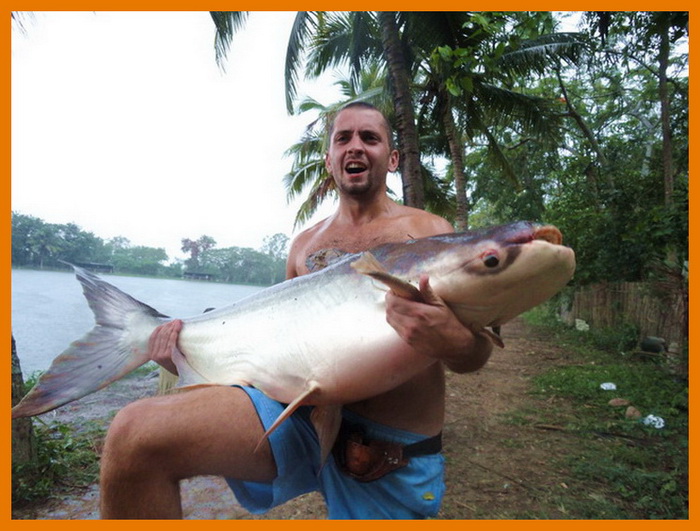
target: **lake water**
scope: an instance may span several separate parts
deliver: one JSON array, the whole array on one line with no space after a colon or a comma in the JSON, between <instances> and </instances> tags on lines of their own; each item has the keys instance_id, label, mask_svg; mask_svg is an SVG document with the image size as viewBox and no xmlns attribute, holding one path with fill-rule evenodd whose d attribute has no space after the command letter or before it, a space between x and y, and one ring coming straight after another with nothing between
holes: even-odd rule
<instances>
[{"instance_id":1,"label":"lake water","mask_svg":"<svg viewBox=\"0 0 700 531\"><path fill-rule=\"evenodd\" d=\"M46 370L54 358L58 355L73 341L80 338L94 326L94 319L82 292L82 288L73 273L12 269L12 332L16 341L17 351L25 378L36 371ZM128 294L164 314L176 317L186 317L202 313L207 308L225 306L259 291L260 287L212 283L174 279L156 279L110 275L99 275L104 279Z\"/></svg>"}]
</instances>

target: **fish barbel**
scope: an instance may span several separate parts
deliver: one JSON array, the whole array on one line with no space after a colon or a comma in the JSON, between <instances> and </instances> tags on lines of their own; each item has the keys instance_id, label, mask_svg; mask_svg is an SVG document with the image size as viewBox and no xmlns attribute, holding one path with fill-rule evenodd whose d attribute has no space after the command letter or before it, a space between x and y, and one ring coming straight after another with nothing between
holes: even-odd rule
<instances>
[{"instance_id":1,"label":"fish barbel","mask_svg":"<svg viewBox=\"0 0 700 531\"><path fill-rule=\"evenodd\" d=\"M389 289L404 297L421 300L416 285L421 275L428 275L433 291L446 302L462 323L478 334L485 334L502 346L498 337L486 327L497 327L554 295L571 280L575 267L574 251L562 245L562 235L556 227L520 222L476 231L443 235L380 246L370 251L341 257L323 270L272 286L233 304L184 320L177 344L182 355L173 355L179 376L179 388L200 385L252 385L277 401L290 405L267 434L302 404L316 406L317 429L326 453L335 437L341 405L379 395L408 380L437 361L413 350L385 321L385 293ZM92 274L76 267L76 275L95 317L96 327L61 353L12 412L13 418L42 414L102 388L148 362L148 340L155 327L171 319Z\"/></svg>"}]
</instances>

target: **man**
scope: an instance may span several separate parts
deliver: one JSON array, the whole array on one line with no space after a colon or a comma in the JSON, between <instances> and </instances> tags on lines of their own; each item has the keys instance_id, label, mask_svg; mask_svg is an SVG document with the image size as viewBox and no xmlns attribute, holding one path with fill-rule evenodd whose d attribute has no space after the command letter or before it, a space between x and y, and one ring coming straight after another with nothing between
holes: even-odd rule
<instances>
[{"instance_id":1,"label":"man","mask_svg":"<svg viewBox=\"0 0 700 531\"><path fill-rule=\"evenodd\" d=\"M226 477L239 502L252 512L261 512L311 490L321 490L327 503L330 518L422 518L436 514L444 491L443 464L439 443L444 417L444 365L457 372L475 371L485 364L491 352L490 341L467 330L431 289L428 278L420 278L420 288L426 303L411 302L389 292L386 297L386 319L411 348L440 361L390 392L344 407L344 423L334 454L319 471L318 442L310 422L310 408L303 407L281 425L258 450L254 451L264 432L285 407L252 388L212 386L173 395L146 399L129 405L117 415L109 429L102 459L101 485L103 518L181 518L179 480L198 475L220 475ZM291 246L287 269L289 279L309 272L306 259L316 251L332 248L354 253L386 242L397 242L453 231L448 221L429 213L394 203L386 194L386 174L397 169L399 156L393 147L390 127L381 112L367 104L349 104L337 114L330 130L326 166L339 191L339 207L333 215L300 234ZM170 358L182 323L176 320L159 327L152 335L149 346L152 358L170 371L176 371ZM404 460L386 460L384 449L393 452L402 444Z\"/></svg>"}]
</instances>

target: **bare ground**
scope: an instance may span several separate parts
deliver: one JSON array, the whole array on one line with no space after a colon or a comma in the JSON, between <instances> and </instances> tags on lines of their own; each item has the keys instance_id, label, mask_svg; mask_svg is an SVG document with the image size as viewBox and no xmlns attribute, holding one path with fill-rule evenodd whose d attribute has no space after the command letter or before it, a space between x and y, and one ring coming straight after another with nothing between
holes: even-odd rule
<instances>
[{"instance_id":1,"label":"bare ground","mask_svg":"<svg viewBox=\"0 0 700 531\"><path fill-rule=\"evenodd\" d=\"M527 413L559 406L528 393L530 377L556 365L572 363L567 353L546 338L530 329L521 319L502 327L506 349L496 351L485 368L476 373L464 375L448 374L448 405L444 437L447 493L438 519L492 519L522 517L547 518L567 518L543 500L559 489L569 489L564 473L556 468L552 457L571 451L572 440L563 432L538 424L534 412L530 420ZM183 506L186 519L325 519L326 513L321 495L313 493L292 501L261 516L250 515L239 506L221 478L202 477L182 482ZM111 418L117 410L135 399L153 394L158 379L143 377L124 381L49 414L62 422L80 424L90 420L99 422ZM12 519L98 519L98 485L60 495L40 505L13 511ZM514 423L511 416L517 409L520 421Z\"/></svg>"}]
</instances>

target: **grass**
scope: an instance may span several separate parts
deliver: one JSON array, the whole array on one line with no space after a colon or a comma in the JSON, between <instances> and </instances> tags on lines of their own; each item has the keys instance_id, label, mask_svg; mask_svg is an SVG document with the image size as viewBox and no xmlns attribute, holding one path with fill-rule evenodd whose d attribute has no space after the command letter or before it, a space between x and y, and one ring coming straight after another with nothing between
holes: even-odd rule
<instances>
[{"instance_id":1,"label":"grass","mask_svg":"<svg viewBox=\"0 0 700 531\"><path fill-rule=\"evenodd\" d=\"M96 426L77 433L72 426L63 423L34 421L34 432L37 454L36 459L30 463L18 465L13 463L12 470L13 484L12 503L13 507L20 507L36 501L42 501L60 492L77 487L87 487L96 481L99 471L97 448L104 436L104 428Z\"/></svg>"},{"instance_id":2,"label":"grass","mask_svg":"<svg viewBox=\"0 0 700 531\"><path fill-rule=\"evenodd\" d=\"M581 333L561 325L547 325L546 330L566 350L574 354L575 364L556 367L534 378L531 392L544 400L556 401L557 408L512 412L511 422L518 423L527 418L546 425L555 425L578 440L574 451L553 458L552 465L567 472L567 488L553 492L549 500L566 518L589 519L688 519L688 381L674 374L664 363L643 361L628 355L621 347L635 348L629 340L630 330L623 327L615 338L615 331ZM641 414L642 418L627 418L626 407L613 407L607 403L615 397L626 398ZM535 312L526 316L529 323L538 328L544 328L543 321L552 321ZM648 415L660 416L665 423L662 428L645 425L643 419ZM601 390L601 383L613 382L618 389L611 391Z\"/></svg>"}]
</instances>

